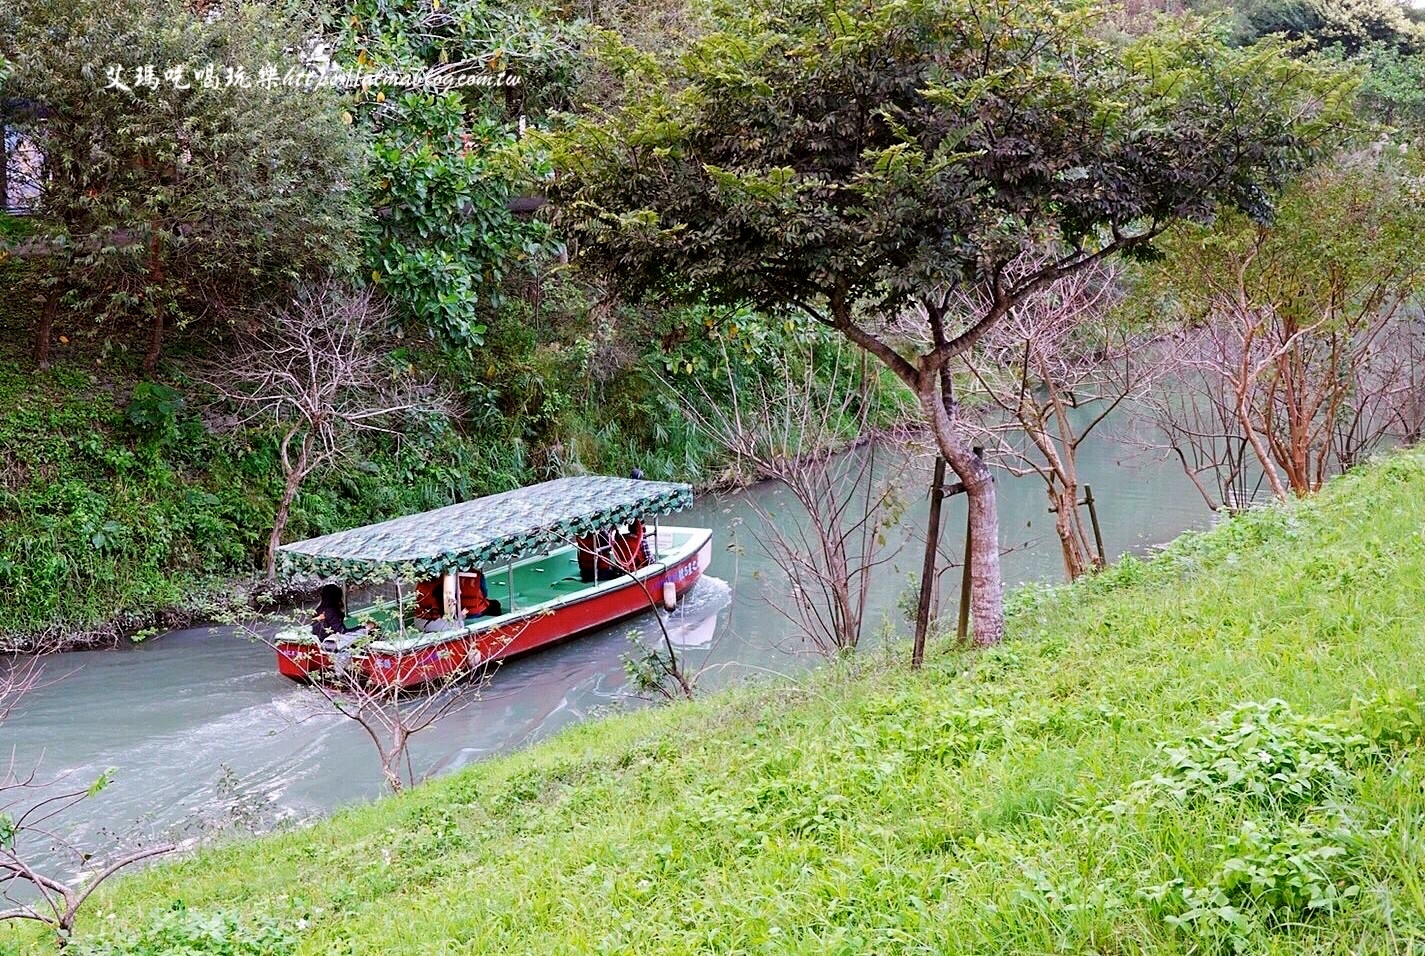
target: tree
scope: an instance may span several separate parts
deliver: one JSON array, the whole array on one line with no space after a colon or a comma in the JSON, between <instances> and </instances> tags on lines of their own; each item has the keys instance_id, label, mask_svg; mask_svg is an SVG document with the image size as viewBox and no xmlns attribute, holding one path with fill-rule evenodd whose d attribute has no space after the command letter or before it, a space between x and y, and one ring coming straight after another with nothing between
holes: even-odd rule
<instances>
[{"instance_id":1,"label":"tree","mask_svg":"<svg viewBox=\"0 0 1425 956\"><path fill-rule=\"evenodd\" d=\"M964 357L978 397L985 398L983 414L966 421L1004 468L1016 475L1036 474L1044 481L1067 576L1071 581L1099 564L1081 512L1077 456L1080 446L1106 418L1128 400L1139 396L1156 376L1160 364L1151 360L1150 335L1138 333L1115 309L1123 294L1121 270L1103 261L1066 278L1026 299ZM957 308L968 314L980 313L985 305L970 300Z\"/></svg>"},{"instance_id":2,"label":"tree","mask_svg":"<svg viewBox=\"0 0 1425 956\"><path fill-rule=\"evenodd\" d=\"M548 166L540 157L520 157L510 150L527 121L536 121L552 103L563 103L575 80L576 29L516 5L475 0L445 4L394 4L378 0L336 5L327 33L333 44L331 65L361 77L375 70L425 77L425 83L399 91L377 79L352 91L351 110L369 146L369 197L376 214L366 237L365 256L372 281L388 295L396 321L458 349L481 345L490 313L504 303L507 279L557 252L546 223L518 214L514 208L524 184L538 181Z\"/></svg>"},{"instance_id":3,"label":"tree","mask_svg":"<svg viewBox=\"0 0 1425 956\"><path fill-rule=\"evenodd\" d=\"M274 580L277 553L294 501L305 478L348 454L358 433L376 431L395 432L400 415L420 409L435 411L445 404L429 383L407 382L392 374L378 345L387 330L384 315L375 307L371 291L353 292L335 283L326 283L302 294L255 333L244 336L234 353L210 364L202 374L223 402L238 409L239 425L260 421L275 427L284 481L266 551L265 568L269 581Z\"/></svg>"},{"instance_id":4,"label":"tree","mask_svg":"<svg viewBox=\"0 0 1425 956\"><path fill-rule=\"evenodd\" d=\"M837 3L758 0L722 18L686 50L662 59L612 46L605 56L623 69L623 99L605 113L578 118L549 140L558 174L549 192L584 267L614 276L625 294L752 304L774 313L798 309L875 356L911 390L942 454L965 487L973 535L974 639L993 644L1003 632L997 512L991 473L957 430L958 407L946 369L1025 299L1062 278L1114 254L1150 255L1153 241L1175 220L1207 218L1224 206L1268 218L1273 196L1344 116L1351 83L1315 62L1293 60L1277 42L1233 50L1218 38L1183 22L1122 45L1104 38L1092 9L1037 0L997 0L988 6L956 0L853 0ZM891 328L913 306L923 316L927 346L910 353ZM946 290L980 289L985 310L957 324ZM1012 268L1025 251L1048 240L1060 243L1062 255L1028 272Z\"/></svg>"},{"instance_id":5,"label":"tree","mask_svg":"<svg viewBox=\"0 0 1425 956\"><path fill-rule=\"evenodd\" d=\"M1312 173L1287 195L1274 225L1255 223L1241 216L1224 216L1214 228L1185 229L1172 238L1157 280L1177 304L1176 320L1186 327L1176 363L1191 370L1202 387L1200 395L1159 405L1167 440L1217 443L1220 449L1192 456L1242 475L1241 450L1246 452L1276 498L1314 493L1330 474L1355 464L1414 415L1414 358L1418 354L1419 322L1406 311L1411 298L1425 283L1425 256L1418 243L1425 226L1421 172L1409 158L1368 151ZM1204 403L1219 410L1217 429L1203 429Z\"/></svg>"},{"instance_id":6,"label":"tree","mask_svg":"<svg viewBox=\"0 0 1425 956\"><path fill-rule=\"evenodd\" d=\"M7 121L18 124L43 158L44 174L36 214L46 255L36 261L55 282L37 333L37 353L44 356L59 289L93 325L83 331L122 343L131 332L147 330L143 367L152 375L169 328L189 322L234 323L238 316L329 268L350 264L351 235L364 219L354 196L361 162L335 90L259 80L263 70L303 72L288 50L302 48L303 26L263 4L221 4L201 14L178 0L20 0L0 14L0 53L12 63L0 97L15 104Z\"/></svg>"},{"instance_id":7,"label":"tree","mask_svg":"<svg viewBox=\"0 0 1425 956\"><path fill-rule=\"evenodd\" d=\"M768 375L742 386L726 351L722 369L726 397L717 396L701 381L684 401L688 416L730 456L738 468L783 487L797 503L800 513L780 514L754 500L749 502L761 525L752 532L762 550L785 572L786 580L771 583L767 605L786 619L825 657L853 652L861 639L874 570L895 556L885 548L885 531L899 520L902 509L894 474L878 459L876 444L843 450L867 434L883 396L867 356L852 359L839 352L819 356L813 343L801 343L779 356Z\"/></svg>"},{"instance_id":8,"label":"tree","mask_svg":"<svg viewBox=\"0 0 1425 956\"><path fill-rule=\"evenodd\" d=\"M1361 103L1377 118L1384 123L1409 129L1418 132L1425 128L1425 51L1407 55L1388 45L1379 45L1370 49L1361 57L1369 62L1369 69L1364 79L1361 94Z\"/></svg>"},{"instance_id":9,"label":"tree","mask_svg":"<svg viewBox=\"0 0 1425 956\"><path fill-rule=\"evenodd\" d=\"M1375 47L1389 47L1404 53L1425 51L1425 26L1411 17L1408 7L1402 0L1266 0L1266 2L1245 5L1244 39L1249 41L1270 35L1279 35L1302 41L1309 48L1335 48L1347 55L1354 56Z\"/></svg>"}]
</instances>

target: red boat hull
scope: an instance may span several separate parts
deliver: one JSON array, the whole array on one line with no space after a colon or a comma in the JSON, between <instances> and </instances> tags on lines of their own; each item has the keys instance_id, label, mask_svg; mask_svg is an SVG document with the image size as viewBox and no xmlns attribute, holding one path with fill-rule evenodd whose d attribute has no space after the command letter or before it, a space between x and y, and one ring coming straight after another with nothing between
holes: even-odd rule
<instances>
[{"instance_id":1,"label":"red boat hull","mask_svg":"<svg viewBox=\"0 0 1425 956\"><path fill-rule=\"evenodd\" d=\"M658 574L636 581L630 578L623 586L612 588L541 611L537 610L477 633L462 633L446 641L431 643L411 651L391 652L370 649L358 659L366 680L379 685L413 686L473 674L489 664L529 652L590 631L650 609L650 601L660 603L665 582L672 582L679 598L697 582L711 557L711 535L693 551ZM278 672L293 679L306 680L331 664L329 655L312 642L276 642Z\"/></svg>"}]
</instances>

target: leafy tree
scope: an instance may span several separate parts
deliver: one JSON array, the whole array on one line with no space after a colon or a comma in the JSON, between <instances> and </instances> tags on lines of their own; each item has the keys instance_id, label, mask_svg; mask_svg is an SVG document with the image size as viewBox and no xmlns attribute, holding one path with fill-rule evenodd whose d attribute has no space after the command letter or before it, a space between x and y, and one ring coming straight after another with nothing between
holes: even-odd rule
<instances>
[{"instance_id":1,"label":"leafy tree","mask_svg":"<svg viewBox=\"0 0 1425 956\"><path fill-rule=\"evenodd\" d=\"M390 89L378 79L354 93L353 111L369 142L371 204L377 211L365 250L372 280L388 294L400 321L457 348L481 345L490 311L501 306L509 273L553 251L547 224L516 214L512 208L526 182L540 179L548 165L535 158L527 165L510 152L523 122L539 115L551 102L562 103L574 80L574 37L568 28L514 5L496 5L477 0L407 5L364 0L332 12L335 62L357 75L375 70L442 78L405 90Z\"/></svg>"},{"instance_id":2,"label":"leafy tree","mask_svg":"<svg viewBox=\"0 0 1425 956\"><path fill-rule=\"evenodd\" d=\"M804 312L876 356L912 390L941 452L966 488L974 546L973 615L976 641L995 643L1003 631L997 512L991 475L959 431L950 365L1027 296L1109 254L1150 255L1154 239L1175 220L1207 218L1224 205L1265 220L1273 197L1344 114L1351 85L1316 63L1290 59L1279 42L1232 50L1220 37L1181 23L1124 44L1106 39L1093 8L1038 0L853 0L846 2L755 0L743 9L722 11L720 23L679 56L664 59L611 46L607 56L624 70L623 100L606 114L579 118L552 142L559 174L551 190L586 267L608 273L629 295L695 298ZM958 325L950 321L948 295L961 287L978 289L987 307ZM1013 267L1027 249L1046 240L1060 243L1061 255L1029 271ZM916 312L927 346L911 349L892 329L896 318Z\"/></svg>"},{"instance_id":3,"label":"leafy tree","mask_svg":"<svg viewBox=\"0 0 1425 956\"><path fill-rule=\"evenodd\" d=\"M1334 48L1349 56L1354 56L1375 47L1391 48L1406 54L1425 50L1425 27L1413 18L1402 0L1268 0L1263 3L1247 5L1243 17L1244 39L1251 41L1270 35L1279 35L1304 42L1308 48Z\"/></svg>"},{"instance_id":4,"label":"leafy tree","mask_svg":"<svg viewBox=\"0 0 1425 956\"><path fill-rule=\"evenodd\" d=\"M1361 103L1375 117L1389 125L1419 130L1425 129L1425 51L1412 54L1404 54L1391 47L1378 46L1366 51L1362 58L1368 63L1369 69L1362 82Z\"/></svg>"},{"instance_id":5,"label":"leafy tree","mask_svg":"<svg viewBox=\"0 0 1425 956\"><path fill-rule=\"evenodd\" d=\"M523 221L511 213L509 204L516 191L512 177L497 171L499 150L513 144L513 134L490 120L468 123L458 96L411 93L402 96L387 115L396 118L375 134L371 148L372 200L381 210L368 248L373 281L386 291L405 319L450 345L481 345L486 329L480 315L501 302L504 272L515 262L539 254L548 236L542 224Z\"/></svg>"},{"instance_id":6,"label":"leafy tree","mask_svg":"<svg viewBox=\"0 0 1425 956\"><path fill-rule=\"evenodd\" d=\"M46 174L38 214L50 251L51 297L61 282L77 305L96 317L90 334L128 333L140 321L149 332L144 365L151 372L161 353L166 328L192 321L229 320L308 277L346 261L350 236L363 219L354 196L361 163L334 92L261 81L264 66L282 73L297 67L288 50L300 47L301 25L272 6L238 3L215 6L201 16L178 0L20 0L1 14L0 48L13 65L4 96L25 105L21 122L44 156Z\"/></svg>"}]
</instances>

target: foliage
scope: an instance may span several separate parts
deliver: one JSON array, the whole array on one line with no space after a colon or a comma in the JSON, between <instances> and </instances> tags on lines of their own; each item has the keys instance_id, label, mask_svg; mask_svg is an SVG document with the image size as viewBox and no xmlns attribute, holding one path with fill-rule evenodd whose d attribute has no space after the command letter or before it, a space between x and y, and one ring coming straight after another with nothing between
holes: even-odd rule
<instances>
[{"instance_id":1,"label":"foliage","mask_svg":"<svg viewBox=\"0 0 1425 956\"><path fill-rule=\"evenodd\" d=\"M361 164L333 91L258 81L262 68L295 69L287 51L299 47L304 25L282 7L259 4L224 5L221 16L202 16L176 0L22 2L6 6L0 43L15 66L4 92L27 111L10 118L37 144L47 171L36 217L53 253L44 258L47 286L67 291L76 314L88 320L84 333L123 346L136 326L150 332L146 358L150 373L161 348L164 325L228 322L304 277L347 262L352 231L363 219L354 194Z\"/></svg>"},{"instance_id":2,"label":"foliage","mask_svg":"<svg viewBox=\"0 0 1425 956\"><path fill-rule=\"evenodd\" d=\"M1304 42L1308 48L1334 48L1350 57L1374 49L1393 49L1402 53L1425 52L1425 24L1411 17L1407 5L1399 0L1262 0L1242 5L1245 39L1250 42L1269 35L1279 35Z\"/></svg>"},{"instance_id":3,"label":"foliage","mask_svg":"<svg viewBox=\"0 0 1425 956\"><path fill-rule=\"evenodd\" d=\"M419 953L464 947L487 952L544 952L553 938L567 951L994 952L1380 952L1425 934L1418 892L1425 804L1421 698L1410 688L1423 664L1417 617L1425 571L1425 455L1407 451L1336 481L1319 497L1242 516L1064 588L1023 591L1012 603L1009 641L987 652L942 652L913 674L865 656L792 682L734 689L702 700L589 723L527 750L465 768L394 799L345 811L313 828L222 847L129 877L104 893L79 933L121 939L179 898L191 910L305 925L297 952ZM1208 774L1185 803L1174 796L1195 766ZM1271 755L1270 773L1249 766L1254 743ZM1109 810L1141 789L1146 801L1123 813ZM1239 764L1241 774L1212 772L1219 756ZM1230 798L1259 783L1265 789L1249 802ZM1169 786L1137 785L1162 775Z\"/></svg>"},{"instance_id":4,"label":"foliage","mask_svg":"<svg viewBox=\"0 0 1425 956\"><path fill-rule=\"evenodd\" d=\"M331 6L327 24L335 65L358 75L377 70L478 81L469 85L445 86L432 82L402 91L376 78L353 92L352 114L369 148L369 193L374 215L365 253L371 280L389 295L404 326L466 350L482 345L490 315L504 303L507 280L558 250L546 224L512 213L510 203L547 171L537 156L527 163L513 159L509 150L527 118L535 119L552 102L566 102L574 81L573 31L556 18L516 5L461 0L446 5L403 5L363 0L352 5Z\"/></svg>"},{"instance_id":5,"label":"foliage","mask_svg":"<svg viewBox=\"0 0 1425 956\"><path fill-rule=\"evenodd\" d=\"M170 441L177 436L178 416L184 409L184 399L178 390L162 383L143 381L134 386L133 393L125 412L125 418L129 426L142 436L152 441Z\"/></svg>"},{"instance_id":6,"label":"foliage","mask_svg":"<svg viewBox=\"0 0 1425 956\"><path fill-rule=\"evenodd\" d=\"M0 584L7 596L0 608L0 642L38 634L107 640L152 623L157 614L194 607L227 578L243 576L257 566L282 488L275 437L260 431L216 434L208 431L194 410L204 401L175 403L173 386L137 383L130 399L121 386L83 371L61 370L40 387L16 363L0 362L0 403L8 410L0 432ZM404 437L380 436L362 444L356 466L311 482L293 504L292 533L314 534L449 503L457 496L501 489L528 477L527 464L509 463L504 449L471 441L445 424Z\"/></svg>"},{"instance_id":7,"label":"foliage","mask_svg":"<svg viewBox=\"0 0 1425 956\"><path fill-rule=\"evenodd\" d=\"M503 303L502 280L510 269L545 252L551 240L547 228L538 222L520 221L507 206L517 192L509 174L499 171L500 154L513 143L514 134L491 119L468 124L459 97L409 93L387 103L371 147L372 202L379 210L368 252L374 283L385 290L408 323L456 347L482 346L487 327L481 319Z\"/></svg>"},{"instance_id":8,"label":"foliage","mask_svg":"<svg viewBox=\"0 0 1425 956\"><path fill-rule=\"evenodd\" d=\"M242 920L228 912L193 912L180 904L155 914L137 929L100 942L79 939L66 950L79 956L168 956L172 954L226 956L287 956L296 952L299 936L294 927L281 925L271 920Z\"/></svg>"},{"instance_id":9,"label":"foliage","mask_svg":"<svg viewBox=\"0 0 1425 956\"><path fill-rule=\"evenodd\" d=\"M1319 66L1290 59L1276 42L1236 51L1191 25L1176 25L1121 47L1098 38L1092 9L1005 1L987 19L948 0L918 0L912 3L851 3L830 23L819 4L761 5L723 11L720 26L670 63L634 54L611 39L606 58L624 69L624 95L616 111L574 118L565 132L548 138L560 176L551 187L584 262L609 273L628 294L656 293L736 304L753 302L774 313L824 301L867 302L894 313L921 291L945 283L1007 280L1006 268L1033 239L1057 234L1071 249L1092 250L1146 227L1140 246L1171 219L1206 217L1219 203L1266 219L1274 194L1343 114L1351 84Z\"/></svg>"},{"instance_id":10,"label":"foliage","mask_svg":"<svg viewBox=\"0 0 1425 956\"><path fill-rule=\"evenodd\" d=\"M1387 124L1418 130L1425 129L1425 52L1404 54L1387 46L1378 45L1367 52L1369 67L1364 78L1361 91L1362 102L1379 120Z\"/></svg>"}]
</instances>

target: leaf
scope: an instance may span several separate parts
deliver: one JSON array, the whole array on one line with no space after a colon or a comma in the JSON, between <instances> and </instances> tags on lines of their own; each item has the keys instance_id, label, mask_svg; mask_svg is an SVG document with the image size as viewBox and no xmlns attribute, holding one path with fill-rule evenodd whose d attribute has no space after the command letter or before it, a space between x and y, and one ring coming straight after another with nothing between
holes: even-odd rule
<instances>
[{"instance_id":1,"label":"leaf","mask_svg":"<svg viewBox=\"0 0 1425 956\"><path fill-rule=\"evenodd\" d=\"M93 797L107 787L112 780L115 772L115 768L107 768L90 786L86 792L86 796Z\"/></svg>"}]
</instances>

